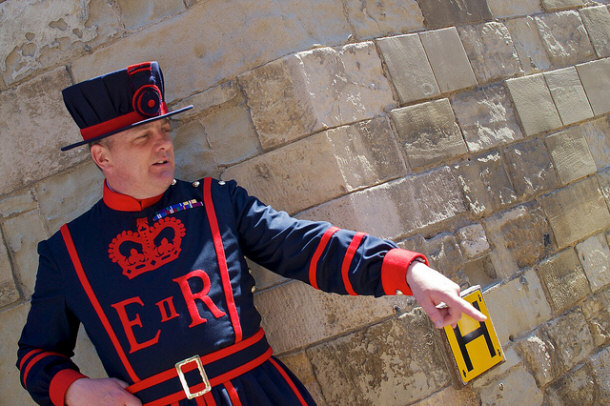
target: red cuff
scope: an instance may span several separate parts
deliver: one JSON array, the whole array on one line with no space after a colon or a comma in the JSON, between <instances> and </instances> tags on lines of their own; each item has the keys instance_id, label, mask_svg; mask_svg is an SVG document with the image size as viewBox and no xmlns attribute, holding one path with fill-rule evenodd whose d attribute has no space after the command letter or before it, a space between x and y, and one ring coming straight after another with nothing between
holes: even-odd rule
<instances>
[{"instance_id":1,"label":"red cuff","mask_svg":"<svg viewBox=\"0 0 610 406\"><path fill-rule=\"evenodd\" d=\"M423 259L426 265L428 265L428 259L422 254L398 248L396 248L389 251L385 256L382 265L381 274L382 286L386 295L396 295L398 290L405 295L412 295L412 291L407 283L406 278L408 267L413 260L418 259Z\"/></svg>"},{"instance_id":2,"label":"red cuff","mask_svg":"<svg viewBox=\"0 0 610 406\"><path fill-rule=\"evenodd\" d=\"M88 377L75 370L71 369L64 369L57 372L50 382L49 392L49 396L53 405L58 406L65 406L65 394L68 388L72 383L78 379Z\"/></svg>"}]
</instances>

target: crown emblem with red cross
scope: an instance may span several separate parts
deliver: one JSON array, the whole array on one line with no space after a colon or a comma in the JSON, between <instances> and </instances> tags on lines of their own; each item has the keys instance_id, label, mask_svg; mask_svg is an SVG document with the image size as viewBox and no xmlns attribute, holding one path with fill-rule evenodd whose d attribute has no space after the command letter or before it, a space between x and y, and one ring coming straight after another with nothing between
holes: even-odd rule
<instances>
[{"instance_id":1,"label":"crown emblem with red cross","mask_svg":"<svg viewBox=\"0 0 610 406\"><path fill-rule=\"evenodd\" d=\"M124 275L131 279L144 273L155 270L176 259L181 251L181 242L185 234L185 227L179 219L169 217L160 220L149 226L147 218L137 219L137 232L129 231L124 231L113 239L108 248L109 258L121 267Z\"/></svg>"}]
</instances>

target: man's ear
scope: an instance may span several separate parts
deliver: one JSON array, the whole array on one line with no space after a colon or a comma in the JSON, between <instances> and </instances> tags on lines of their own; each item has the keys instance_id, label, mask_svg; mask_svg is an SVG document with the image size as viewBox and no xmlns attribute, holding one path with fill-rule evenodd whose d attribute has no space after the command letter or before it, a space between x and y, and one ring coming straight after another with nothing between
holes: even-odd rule
<instances>
[{"instance_id":1,"label":"man's ear","mask_svg":"<svg viewBox=\"0 0 610 406\"><path fill-rule=\"evenodd\" d=\"M109 150L104 146L100 144L93 144L90 149L91 156L95 164L103 171L107 169L110 163Z\"/></svg>"}]
</instances>

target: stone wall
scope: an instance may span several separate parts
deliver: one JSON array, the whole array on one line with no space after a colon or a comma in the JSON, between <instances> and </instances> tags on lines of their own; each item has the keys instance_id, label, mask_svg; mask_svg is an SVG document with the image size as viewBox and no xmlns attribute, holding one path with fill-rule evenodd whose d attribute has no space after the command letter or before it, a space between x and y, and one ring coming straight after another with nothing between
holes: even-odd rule
<instances>
[{"instance_id":1,"label":"stone wall","mask_svg":"<svg viewBox=\"0 0 610 406\"><path fill-rule=\"evenodd\" d=\"M61 102L60 89L76 82L144 60L159 60L164 70L171 107L194 104L194 110L173 119L179 178L194 179L205 175L235 180L263 200L300 218L329 220L340 226L394 239L399 245L427 253L434 266L463 285L481 284L508 361L464 387L454 386L440 335L410 298L359 298L322 294L303 284L282 279L252 264L257 281L256 302L275 351L301 378L321 405L515 405L598 405L610 403L610 213L610 0L225 0L5 0L0 2L0 128L2 140L0 167L0 405L32 404L19 385L15 361L16 344L29 307L37 266L36 245L101 197L101 176L82 149L60 154L59 147L78 140L78 132ZM90 376L104 376L90 343L83 332L77 346L77 361Z\"/></svg>"}]
</instances>

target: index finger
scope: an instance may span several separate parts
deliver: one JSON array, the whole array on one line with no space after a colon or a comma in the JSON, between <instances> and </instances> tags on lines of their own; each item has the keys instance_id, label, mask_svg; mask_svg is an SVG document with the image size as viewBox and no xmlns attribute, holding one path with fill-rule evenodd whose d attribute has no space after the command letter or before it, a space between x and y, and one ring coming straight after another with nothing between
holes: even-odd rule
<instances>
[{"instance_id":1,"label":"index finger","mask_svg":"<svg viewBox=\"0 0 610 406\"><path fill-rule=\"evenodd\" d=\"M488 318L473 306L467 301L460 297L458 297L448 306L452 307L456 307L462 313L464 313L476 320L481 322L486 320Z\"/></svg>"}]
</instances>

